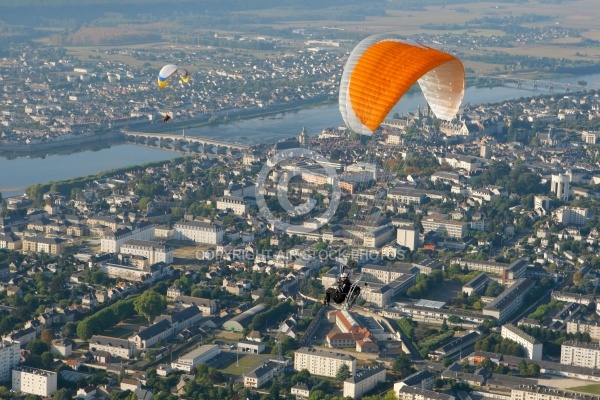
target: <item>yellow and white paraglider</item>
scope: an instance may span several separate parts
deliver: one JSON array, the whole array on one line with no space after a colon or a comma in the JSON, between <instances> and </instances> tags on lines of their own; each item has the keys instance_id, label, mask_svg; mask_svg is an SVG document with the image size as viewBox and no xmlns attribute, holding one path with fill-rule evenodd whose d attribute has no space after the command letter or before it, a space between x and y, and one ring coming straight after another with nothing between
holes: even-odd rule
<instances>
[{"instance_id":1,"label":"yellow and white paraglider","mask_svg":"<svg viewBox=\"0 0 600 400\"><path fill-rule=\"evenodd\" d=\"M449 121L453 119L458 111L464 94L465 84L465 76L463 64L459 59L452 55L404 38L396 34L377 34L369 37L360 42L352 52L345 66L340 85L339 98L339 108L346 126L354 132L366 135L372 135L390 111L415 82L418 82L431 110L438 118Z\"/></svg>"},{"instance_id":2,"label":"yellow and white paraglider","mask_svg":"<svg viewBox=\"0 0 600 400\"><path fill-rule=\"evenodd\" d=\"M165 88L170 80L174 75L179 74L180 79L185 83L189 83L188 82L190 78L189 72L185 69L172 64L164 66L160 71L158 77L158 87Z\"/></svg>"}]
</instances>

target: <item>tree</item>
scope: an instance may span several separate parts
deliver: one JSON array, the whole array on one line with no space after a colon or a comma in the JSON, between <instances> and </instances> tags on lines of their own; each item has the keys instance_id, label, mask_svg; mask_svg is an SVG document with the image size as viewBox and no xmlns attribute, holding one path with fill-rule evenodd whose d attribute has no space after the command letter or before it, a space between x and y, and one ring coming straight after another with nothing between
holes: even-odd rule
<instances>
[{"instance_id":1,"label":"tree","mask_svg":"<svg viewBox=\"0 0 600 400\"><path fill-rule=\"evenodd\" d=\"M527 369L528 371L528 376L535 377L539 377L540 371L540 367L537 363L533 362L529 364Z\"/></svg>"},{"instance_id":2,"label":"tree","mask_svg":"<svg viewBox=\"0 0 600 400\"><path fill-rule=\"evenodd\" d=\"M447 319L444 319L442 324L441 327L441 332L445 332L448 331L449 328L447 323L446 320Z\"/></svg>"},{"instance_id":3,"label":"tree","mask_svg":"<svg viewBox=\"0 0 600 400\"><path fill-rule=\"evenodd\" d=\"M410 357L406 354L402 354L396 358L392 366L393 372L397 373L403 377L409 375L411 371L411 361Z\"/></svg>"},{"instance_id":4,"label":"tree","mask_svg":"<svg viewBox=\"0 0 600 400\"><path fill-rule=\"evenodd\" d=\"M584 276L581 270L578 270L573 276L573 283L577 285L579 285L583 279L583 275Z\"/></svg>"},{"instance_id":5,"label":"tree","mask_svg":"<svg viewBox=\"0 0 600 400\"><path fill-rule=\"evenodd\" d=\"M485 296L491 297L495 297L502 293L504 291L504 287L502 285L495 281L491 281L488 285L485 294Z\"/></svg>"},{"instance_id":6,"label":"tree","mask_svg":"<svg viewBox=\"0 0 600 400\"><path fill-rule=\"evenodd\" d=\"M528 374L528 367L527 362L523 359L521 359L518 364L518 367L520 375L525 376L529 375Z\"/></svg>"},{"instance_id":7,"label":"tree","mask_svg":"<svg viewBox=\"0 0 600 400\"><path fill-rule=\"evenodd\" d=\"M143 316L147 318L150 323L166 308L166 298L158 293L152 290L144 292L139 298L135 299L134 304L135 310L138 314Z\"/></svg>"},{"instance_id":8,"label":"tree","mask_svg":"<svg viewBox=\"0 0 600 400\"><path fill-rule=\"evenodd\" d=\"M5 399L5 398L7 399L12 397L12 394L9 389L4 386L0 386L0 398Z\"/></svg>"},{"instance_id":9,"label":"tree","mask_svg":"<svg viewBox=\"0 0 600 400\"><path fill-rule=\"evenodd\" d=\"M68 322L63 326L62 331L63 335L68 336L66 337L71 337L75 335L77 331L77 323L73 322Z\"/></svg>"},{"instance_id":10,"label":"tree","mask_svg":"<svg viewBox=\"0 0 600 400\"><path fill-rule=\"evenodd\" d=\"M53 330L51 329L45 329L41 332L40 339L42 341L49 345L51 345L52 341L55 339L55 335Z\"/></svg>"},{"instance_id":11,"label":"tree","mask_svg":"<svg viewBox=\"0 0 600 400\"><path fill-rule=\"evenodd\" d=\"M50 352L44 352L41 356L41 361L45 369L49 369L51 368L53 363L54 363L54 357L52 353Z\"/></svg>"},{"instance_id":12,"label":"tree","mask_svg":"<svg viewBox=\"0 0 600 400\"><path fill-rule=\"evenodd\" d=\"M336 375L336 379L340 381L344 381L350 377L351 375L350 369L346 363L345 363L340 366Z\"/></svg>"},{"instance_id":13,"label":"tree","mask_svg":"<svg viewBox=\"0 0 600 400\"><path fill-rule=\"evenodd\" d=\"M37 339L33 339L27 344L26 349L30 351L32 355L36 356L40 356L45 352L49 351L49 345L42 341Z\"/></svg>"},{"instance_id":14,"label":"tree","mask_svg":"<svg viewBox=\"0 0 600 400\"><path fill-rule=\"evenodd\" d=\"M89 320L86 318L78 323L77 325L76 332L78 337L83 340L88 340L94 333L93 329Z\"/></svg>"},{"instance_id":15,"label":"tree","mask_svg":"<svg viewBox=\"0 0 600 400\"><path fill-rule=\"evenodd\" d=\"M457 316L453 315L452 315L448 317L447 321L453 324L458 324L462 322L461 318Z\"/></svg>"},{"instance_id":16,"label":"tree","mask_svg":"<svg viewBox=\"0 0 600 400\"><path fill-rule=\"evenodd\" d=\"M58 391L54 393L53 399L56 400L71 400L73 397L68 389L66 389L62 388L64 389L59 389Z\"/></svg>"}]
</instances>

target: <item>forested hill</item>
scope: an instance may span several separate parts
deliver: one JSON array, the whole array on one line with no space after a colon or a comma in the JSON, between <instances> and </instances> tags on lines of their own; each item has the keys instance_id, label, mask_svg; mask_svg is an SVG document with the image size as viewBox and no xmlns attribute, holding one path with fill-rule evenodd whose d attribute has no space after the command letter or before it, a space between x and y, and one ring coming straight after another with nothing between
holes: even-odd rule
<instances>
[{"instance_id":1,"label":"forested hill","mask_svg":"<svg viewBox=\"0 0 600 400\"><path fill-rule=\"evenodd\" d=\"M321 18L325 15L333 17L343 17L350 10L359 17L362 11L365 16L385 13L386 0L371 0L367 2L363 0L252 0L181 0L169 2L162 0L72 0L0 0L1 15L0 20L7 24L34 26L47 26L54 21L71 20L76 24L88 23L106 14L121 14L125 17L133 17L142 15L167 18L174 15L195 15L223 17L236 12L250 11L254 10L258 11L276 8L280 10L291 9L296 10L299 17L310 15ZM274 19L277 17L271 12L266 12L260 17ZM284 11L284 15L295 15Z\"/></svg>"}]
</instances>

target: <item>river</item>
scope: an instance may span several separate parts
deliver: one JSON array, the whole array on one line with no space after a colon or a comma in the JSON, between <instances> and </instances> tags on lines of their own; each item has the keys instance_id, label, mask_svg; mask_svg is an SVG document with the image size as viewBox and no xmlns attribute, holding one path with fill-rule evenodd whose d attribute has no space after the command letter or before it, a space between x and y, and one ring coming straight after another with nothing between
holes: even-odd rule
<instances>
[{"instance_id":1,"label":"river","mask_svg":"<svg viewBox=\"0 0 600 400\"><path fill-rule=\"evenodd\" d=\"M12 159L0 157L0 192L4 197L22 194L26 187L32 184L63 180L98 173L102 171L132 165L137 165L153 161L168 160L182 155L176 152L151 148L129 144L123 144L93 151L89 150L69 154L49 155L43 158L20 157ZM286 137L297 136L304 126L310 135L317 135L326 127L336 127L343 124L337 104L332 104L273 116L235 121L215 126L186 129L185 136L198 136L243 144L270 143ZM483 88L470 87L466 90L463 104L485 104L550 93L545 86L536 91L527 88L507 87ZM418 92L404 97L391 112L400 114L416 111L420 104L422 109L426 103L422 94ZM596 87L600 86L600 74L552 80L556 82L569 82L575 86L578 81L585 80L589 86ZM557 89L555 93L562 93Z\"/></svg>"}]
</instances>

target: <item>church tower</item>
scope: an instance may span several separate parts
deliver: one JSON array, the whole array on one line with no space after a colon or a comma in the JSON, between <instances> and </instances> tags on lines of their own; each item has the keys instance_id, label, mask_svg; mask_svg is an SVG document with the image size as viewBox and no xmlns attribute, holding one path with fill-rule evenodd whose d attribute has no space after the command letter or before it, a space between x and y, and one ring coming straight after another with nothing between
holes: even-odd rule
<instances>
[{"instance_id":1,"label":"church tower","mask_svg":"<svg viewBox=\"0 0 600 400\"><path fill-rule=\"evenodd\" d=\"M299 137L299 142L301 147L307 149L308 149L310 145L309 138L308 134L305 127L304 126Z\"/></svg>"}]
</instances>

